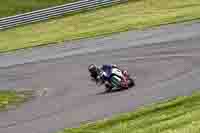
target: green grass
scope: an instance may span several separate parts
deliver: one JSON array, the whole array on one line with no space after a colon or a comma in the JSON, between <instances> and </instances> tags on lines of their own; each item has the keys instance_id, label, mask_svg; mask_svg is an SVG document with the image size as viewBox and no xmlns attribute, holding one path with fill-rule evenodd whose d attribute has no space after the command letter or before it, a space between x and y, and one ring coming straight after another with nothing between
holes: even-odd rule
<instances>
[{"instance_id":1,"label":"green grass","mask_svg":"<svg viewBox=\"0 0 200 133\"><path fill-rule=\"evenodd\" d=\"M18 14L32 11L45 8L54 6L63 4L76 1L78 0L5 0L1 2L0 7L0 18L3 17L14 15Z\"/></svg>"},{"instance_id":2,"label":"green grass","mask_svg":"<svg viewBox=\"0 0 200 133\"><path fill-rule=\"evenodd\" d=\"M23 91L17 92L13 90L14 91L8 90L2 90L4 91L0 91L0 111L4 111L8 109L8 108L12 106L13 107L19 106L20 105L25 102L30 98L32 97L32 92L30 91Z\"/></svg>"},{"instance_id":3,"label":"green grass","mask_svg":"<svg viewBox=\"0 0 200 133\"><path fill-rule=\"evenodd\" d=\"M179 22L188 21L200 18L200 0L137 0L131 0L127 3L114 6L77 14L65 16L65 17L41 23L37 23L0 32L0 52L4 52L17 49L43 45L51 43L57 43L69 40L84 38L93 37L101 35L107 35L113 33L136 29L142 29L159 25L164 24Z\"/></svg>"},{"instance_id":4,"label":"green grass","mask_svg":"<svg viewBox=\"0 0 200 133\"><path fill-rule=\"evenodd\" d=\"M83 124L79 127L75 128L67 128L57 133L199 133L200 131L200 92L196 92L191 96L186 96L178 97L174 99L144 107L138 109L134 112L128 113L124 113L119 116L115 116L110 119L106 119L91 123Z\"/></svg>"}]
</instances>

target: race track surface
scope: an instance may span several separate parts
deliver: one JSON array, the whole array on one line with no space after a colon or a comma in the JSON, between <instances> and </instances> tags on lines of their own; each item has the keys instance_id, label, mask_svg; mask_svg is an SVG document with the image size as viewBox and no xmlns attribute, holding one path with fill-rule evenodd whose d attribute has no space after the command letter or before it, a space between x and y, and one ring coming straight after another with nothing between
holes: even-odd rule
<instances>
[{"instance_id":1,"label":"race track surface","mask_svg":"<svg viewBox=\"0 0 200 133\"><path fill-rule=\"evenodd\" d=\"M104 117L111 116L116 113L130 111L139 106L179 95L186 95L191 94L191 92L200 88L200 23L196 22L177 25L165 26L158 28L137 32L133 31L117 34L110 37L91 39L87 39L79 41L70 42L62 45L38 48L17 52L13 54L1 54L0 59L0 88L4 89L9 88L29 88L41 91L46 88L46 93L30 102L15 110L0 113L0 133L53 133L65 127L78 126L80 122L99 119ZM125 91L115 92L107 94L103 94L104 90L103 86L99 88L89 80L87 68L90 63L102 64L103 63L115 63L126 69L137 77L135 87Z\"/></svg>"}]
</instances>

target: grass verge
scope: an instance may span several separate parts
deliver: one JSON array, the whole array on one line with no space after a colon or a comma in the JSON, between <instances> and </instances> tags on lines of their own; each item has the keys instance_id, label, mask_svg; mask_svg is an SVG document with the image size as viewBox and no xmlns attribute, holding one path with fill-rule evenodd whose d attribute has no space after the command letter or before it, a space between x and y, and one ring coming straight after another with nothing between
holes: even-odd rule
<instances>
[{"instance_id":1,"label":"grass verge","mask_svg":"<svg viewBox=\"0 0 200 133\"><path fill-rule=\"evenodd\" d=\"M92 37L130 30L133 29L141 29L154 26L171 23L187 21L196 19L200 19L200 0L158 0L128 0L130 2L114 6L91 11L89 12L80 13L53 20L50 20L46 22L33 24L8 30L2 31L0 33L0 52L4 52L18 49L36 46L48 44L53 43L57 43L69 40L84 38Z\"/></svg>"},{"instance_id":2,"label":"grass verge","mask_svg":"<svg viewBox=\"0 0 200 133\"><path fill-rule=\"evenodd\" d=\"M19 92L12 90L13 91L9 90L2 90L4 91L0 91L0 111L4 111L12 107L12 108L15 107L16 107L27 101L28 99L32 97L33 92L31 91L19 91Z\"/></svg>"},{"instance_id":3,"label":"grass verge","mask_svg":"<svg viewBox=\"0 0 200 133\"><path fill-rule=\"evenodd\" d=\"M116 116L111 119L106 119L95 122L94 123L84 124L77 128L67 128L63 131L57 132L60 133L199 133L200 131L200 92L196 92L191 96L186 96L178 97L174 99L159 103L151 105L147 107L140 108L136 111L134 112L121 114L120 116Z\"/></svg>"},{"instance_id":4,"label":"grass verge","mask_svg":"<svg viewBox=\"0 0 200 133\"><path fill-rule=\"evenodd\" d=\"M54 6L63 4L73 2L78 0L6 0L2 2L1 1L0 8L0 19L1 17L5 17L9 16L23 13L32 11L45 8Z\"/></svg>"}]
</instances>

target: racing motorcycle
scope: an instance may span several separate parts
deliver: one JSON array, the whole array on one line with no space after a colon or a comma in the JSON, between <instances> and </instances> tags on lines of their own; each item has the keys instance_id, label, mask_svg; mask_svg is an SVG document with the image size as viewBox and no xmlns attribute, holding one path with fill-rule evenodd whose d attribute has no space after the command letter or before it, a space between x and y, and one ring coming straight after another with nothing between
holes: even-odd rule
<instances>
[{"instance_id":1,"label":"racing motorcycle","mask_svg":"<svg viewBox=\"0 0 200 133\"><path fill-rule=\"evenodd\" d=\"M116 89L118 90L119 89L121 90L130 88L134 86L135 86L135 80L134 82L135 77L133 78L131 78L127 71L128 70L123 70L123 71L116 67L114 68L112 68L112 72L111 77L109 81L106 81L102 78L101 78L104 71L100 69L100 68L93 64L91 64L90 66L89 64L88 70L90 74L91 79L96 82L96 84L100 83L101 84L105 84L106 93L107 92L109 92ZM123 73L126 72L126 74Z\"/></svg>"}]
</instances>

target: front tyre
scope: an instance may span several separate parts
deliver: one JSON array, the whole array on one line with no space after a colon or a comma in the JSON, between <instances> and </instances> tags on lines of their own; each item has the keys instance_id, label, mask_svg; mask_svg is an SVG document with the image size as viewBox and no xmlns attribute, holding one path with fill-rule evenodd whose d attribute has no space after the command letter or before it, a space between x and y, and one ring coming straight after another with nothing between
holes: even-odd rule
<instances>
[{"instance_id":1,"label":"front tyre","mask_svg":"<svg viewBox=\"0 0 200 133\"><path fill-rule=\"evenodd\" d=\"M110 84L106 83L105 86L106 91L105 89L106 92L111 92L112 90L112 86Z\"/></svg>"}]
</instances>

